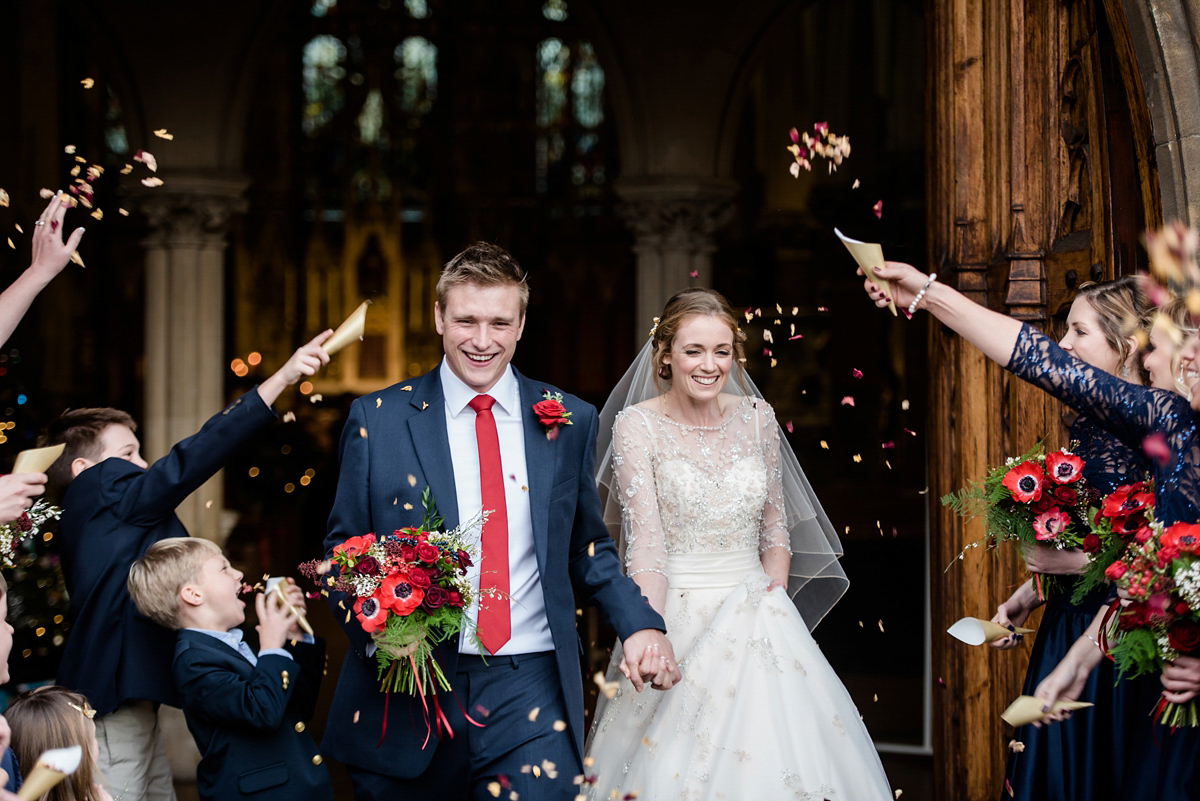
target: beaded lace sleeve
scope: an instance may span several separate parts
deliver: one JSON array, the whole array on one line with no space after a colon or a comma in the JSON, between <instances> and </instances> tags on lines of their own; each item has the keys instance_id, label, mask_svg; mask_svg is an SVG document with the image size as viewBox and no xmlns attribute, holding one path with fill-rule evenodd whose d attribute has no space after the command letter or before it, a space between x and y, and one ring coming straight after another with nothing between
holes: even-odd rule
<instances>
[{"instance_id":1,"label":"beaded lace sleeve","mask_svg":"<svg viewBox=\"0 0 1200 801\"><path fill-rule=\"evenodd\" d=\"M640 573L652 572L667 576L667 565L665 535L660 515L653 464L655 451L648 420L639 409L626 409L617 416L614 426L613 449L614 478L622 512L622 525L624 538L626 571L631 577Z\"/></svg>"},{"instance_id":2,"label":"beaded lace sleeve","mask_svg":"<svg viewBox=\"0 0 1200 801\"><path fill-rule=\"evenodd\" d=\"M763 446L763 456L767 473L768 496L763 511L759 548L761 554L771 548L782 548L791 554L790 534L785 524L785 507L780 459L780 431L773 408L764 400L755 400L757 435Z\"/></svg>"}]
</instances>

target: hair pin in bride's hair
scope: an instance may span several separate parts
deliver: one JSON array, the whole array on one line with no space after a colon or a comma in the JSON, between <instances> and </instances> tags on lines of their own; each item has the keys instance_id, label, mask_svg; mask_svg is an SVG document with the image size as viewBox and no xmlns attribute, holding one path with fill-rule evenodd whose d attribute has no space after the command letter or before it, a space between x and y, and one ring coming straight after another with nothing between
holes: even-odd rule
<instances>
[{"instance_id":1,"label":"hair pin in bride's hair","mask_svg":"<svg viewBox=\"0 0 1200 801\"><path fill-rule=\"evenodd\" d=\"M649 337L653 338L657 330L660 320L657 316L653 318L653 325L649 333Z\"/></svg>"}]
</instances>

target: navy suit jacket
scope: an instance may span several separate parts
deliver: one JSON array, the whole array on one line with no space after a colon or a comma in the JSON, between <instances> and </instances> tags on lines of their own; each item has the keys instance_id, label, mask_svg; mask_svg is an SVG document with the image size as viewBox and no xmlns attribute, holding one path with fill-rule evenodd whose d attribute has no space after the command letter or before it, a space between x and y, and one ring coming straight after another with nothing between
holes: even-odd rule
<instances>
[{"instance_id":1,"label":"navy suit jacket","mask_svg":"<svg viewBox=\"0 0 1200 801\"><path fill-rule=\"evenodd\" d=\"M120 458L110 458L80 473L66 489L56 543L69 595L73 621L56 682L86 696L99 715L108 715L126 700L140 699L180 706L171 671L175 635L139 614L125 586L130 567L154 543L165 538L189 536L173 509L224 465L230 456L250 435L275 419L275 413L263 403L255 388L205 423L198 433L180 442L146 470Z\"/></svg>"},{"instance_id":2,"label":"navy suit jacket","mask_svg":"<svg viewBox=\"0 0 1200 801\"><path fill-rule=\"evenodd\" d=\"M291 644L286 647L293 659L277 654L261 655L255 665L226 644L205 633L180 630L175 647L173 674L182 696L183 710L190 730L202 755L197 774L198 791L202 800L252 799L256 801L332 801L334 795L330 779L310 735L304 731L308 720L312 717L324 669L324 642Z\"/></svg>"},{"instance_id":3,"label":"navy suit jacket","mask_svg":"<svg viewBox=\"0 0 1200 801\"><path fill-rule=\"evenodd\" d=\"M549 625L555 648L558 672L576 754L582 759L584 736L584 702L573 587L585 602L598 606L623 640L640 629L666 630L664 622L623 572L614 542L604 524L595 479L596 408L569 394L563 400L574 424L560 428L558 438L550 441L531 409L546 390L559 391L517 374L521 399L534 545ZM428 485L449 530L460 522L440 378L436 368L428 374L355 400L341 439L340 477L325 544L326 554L350 537L373 532L387 533L422 522L421 492ZM325 752L345 763L384 775L408 779L422 774L432 758L437 738L421 749L425 736L420 701L394 692L385 704L374 657L365 656L369 638L355 617L346 618L345 598L330 592L329 601L352 642L339 679L323 745ZM455 673L459 657L457 637L437 648L435 654L447 675ZM389 715L385 741L378 745L386 706Z\"/></svg>"}]
</instances>

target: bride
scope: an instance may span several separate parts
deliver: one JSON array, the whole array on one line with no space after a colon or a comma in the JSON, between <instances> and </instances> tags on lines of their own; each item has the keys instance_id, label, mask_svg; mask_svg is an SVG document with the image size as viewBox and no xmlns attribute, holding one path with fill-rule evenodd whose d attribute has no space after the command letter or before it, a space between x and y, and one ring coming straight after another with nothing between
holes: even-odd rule
<instances>
[{"instance_id":1,"label":"bride","mask_svg":"<svg viewBox=\"0 0 1200 801\"><path fill-rule=\"evenodd\" d=\"M602 695L587 746L591 798L700 799L793 798L838 801L890 801L892 797L879 757L850 697L809 633L849 585L837 561L840 545L767 404L744 372L741 329L726 299L710 289L689 289L676 294L667 304L645 348L611 396L601 416L599 483L608 491L606 519L621 526L619 539L627 569L655 609L664 615L683 679L672 691L639 693L623 681L610 701ZM620 643L608 671L608 682L618 681Z\"/></svg>"}]
</instances>

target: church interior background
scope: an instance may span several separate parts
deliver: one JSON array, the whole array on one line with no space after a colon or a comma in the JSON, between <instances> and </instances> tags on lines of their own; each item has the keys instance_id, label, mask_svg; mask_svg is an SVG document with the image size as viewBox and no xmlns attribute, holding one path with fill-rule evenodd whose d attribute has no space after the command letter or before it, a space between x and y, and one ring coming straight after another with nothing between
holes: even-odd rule
<instances>
[{"instance_id":1,"label":"church interior background","mask_svg":"<svg viewBox=\"0 0 1200 801\"><path fill-rule=\"evenodd\" d=\"M1171 48L1168 5L1190 20L1194 3L1114 1L756 0L740 3L601 0L18 0L0 5L0 85L8 104L0 135L0 184L13 200L0 214L14 247L0 250L0 280L9 281L24 267L39 189L65 186L78 156L103 167L81 252L87 268L70 267L44 294L0 356L0 453L10 458L64 407L117 405L142 422L143 452L152 460L270 372L298 345L370 298L366 336L278 406L297 417L257 437L226 470L179 509L192 532L223 542L248 576L287 572L318 554L337 475L337 441L349 402L359 394L429 371L441 356L433 321L433 288L442 263L471 241L494 241L514 253L528 272L532 299L515 366L600 405L637 351L667 296L687 285L712 285L746 313L750 372L771 402L842 541L851 589L814 634L854 697L896 786L911 798L978 797L953 734L955 680L971 673L938 645L942 619L959 611L930 608L946 575L972 581L966 566L945 567L946 540L930 472L945 459L946 387L957 387L927 321L874 313L832 228L883 244L890 257L954 272L994 305L1050 325L1066 290L1054 270L1097 268L1105 276L1131 271L1137 258L1112 243L1134 218L1117 214L1108 239L1080 256L1053 233L1099 230L1080 215L1133 187L1137 225L1172 215L1190 218L1190 124L1161 110L1188 93ZM1023 78L996 57L1045 6L1060 34L1040 80L1054 83L1080 43L1100 48L1092 66L1113 85L1142 65L1123 95L1104 94L1082 128L1106 122L1109 139L1090 139L1091 158L1109 157L1103 191L1073 196L1075 216L1048 230L1034 274L1012 271L1029 261L1000 224L970 258L973 224L1017 215L1016 203L960 212L965 191L1018 182L973 166L1005 146L969 108L1007 103ZM10 616L17 628L11 689L53 677L58 649L70 630L50 539L14 575ZM822 122L852 140L853 152L837 171L789 174L788 131ZM1075 153L1056 85L1036 126L1047 151ZM613 636L590 611L582 618L587 676L604 666ZM120 170L142 149L155 154L162 185L150 188ZM1004 764L1000 725L982 722L990 745L980 787ZM312 619L329 637L333 667L345 642L327 608L312 603ZM1019 657L982 695L999 699L1025 668ZM173 755L183 788L194 765L182 745ZM991 54L975 87L971 47ZM1013 565L990 577L994 588L1018 581ZM1004 291L1033 286L1034 300ZM997 433L991 448L1016 447Z\"/></svg>"}]
</instances>

